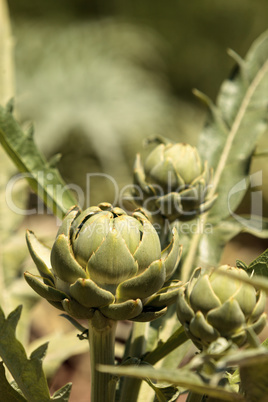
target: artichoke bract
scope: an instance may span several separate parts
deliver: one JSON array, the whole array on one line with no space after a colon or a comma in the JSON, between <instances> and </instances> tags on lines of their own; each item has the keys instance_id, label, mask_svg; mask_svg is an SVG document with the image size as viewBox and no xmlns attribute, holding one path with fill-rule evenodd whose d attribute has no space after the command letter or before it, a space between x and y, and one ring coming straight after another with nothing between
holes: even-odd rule
<instances>
[{"instance_id":1,"label":"artichoke bract","mask_svg":"<svg viewBox=\"0 0 268 402\"><path fill-rule=\"evenodd\" d=\"M146 209L152 214L159 214L171 221L176 219L187 220L192 219L197 215L206 211L211 207L217 196L209 197L209 190L211 186L212 176L212 170L208 168L207 163L202 164L199 154L196 148L188 144L180 143L173 144L168 142L157 145L147 157L143 167L139 154L137 155L134 166L134 184L133 197L136 203Z\"/></svg>"},{"instance_id":2,"label":"artichoke bract","mask_svg":"<svg viewBox=\"0 0 268 402\"><path fill-rule=\"evenodd\" d=\"M97 309L107 318L115 320L128 319L138 321L150 321L164 314L168 305L176 301L180 282L165 283L170 279L176 268L181 254L181 249L177 232L174 230L172 240L168 247L162 251L157 233L153 226L142 212L136 212L129 216L121 208L113 208L111 204L103 203L95 207L91 207L82 212L79 208L75 207L66 215L58 232L52 250L40 243L32 232L28 231L27 236L27 242L30 253L43 280L29 273L25 273L25 277L29 285L39 294L48 300L51 304L77 318L91 318Z\"/></svg>"},{"instance_id":3,"label":"artichoke bract","mask_svg":"<svg viewBox=\"0 0 268 402\"><path fill-rule=\"evenodd\" d=\"M240 347L247 342L247 329L251 328L258 335L266 324L266 314L264 313L266 300L266 294L262 291L257 291L254 287L239 280L239 277L248 279L247 273L242 269L227 265L223 265L215 270L211 270L203 274L201 268L197 268L193 273L189 282L184 287L179 290L179 294L177 308L177 315L187 334L192 340L198 348L202 349L207 347L218 338L222 337L232 341ZM237 274L238 279L224 275L217 274L218 270Z\"/></svg>"}]
</instances>

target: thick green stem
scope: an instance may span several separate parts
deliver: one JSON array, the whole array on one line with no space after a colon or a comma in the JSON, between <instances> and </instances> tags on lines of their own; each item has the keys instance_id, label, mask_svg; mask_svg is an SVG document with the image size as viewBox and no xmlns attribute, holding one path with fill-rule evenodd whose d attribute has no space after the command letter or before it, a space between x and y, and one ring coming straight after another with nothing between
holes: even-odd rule
<instances>
[{"instance_id":1,"label":"thick green stem","mask_svg":"<svg viewBox=\"0 0 268 402\"><path fill-rule=\"evenodd\" d=\"M133 326L131 344L129 353L131 357L141 358L145 352L146 344L146 335L149 323L143 323L135 322ZM137 401L140 388L142 380L138 378L124 377L120 398L120 402L125 402L126 400L129 402L135 402Z\"/></svg>"},{"instance_id":2,"label":"thick green stem","mask_svg":"<svg viewBox=\"0 0 268 402\"><path fill-rule=\"evenodd\" d=\"M115 398L116 380L113 375L106 373L100 373L98 370L98 364L109 365L114 365L114 355L115 337L116 321L108 320L97 311L96 311L93 317L89 322L89 342L90 348L91 370L91 402L114 402Z\"/></svg>"}]
</instances>

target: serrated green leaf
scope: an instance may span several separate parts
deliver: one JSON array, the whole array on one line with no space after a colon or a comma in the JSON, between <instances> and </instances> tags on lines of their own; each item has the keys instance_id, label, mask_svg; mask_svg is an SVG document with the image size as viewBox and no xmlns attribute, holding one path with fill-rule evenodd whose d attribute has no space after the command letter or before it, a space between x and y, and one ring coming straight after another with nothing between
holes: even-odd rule
<instances>
[{"instance_id":1,"label":"serrated green leaf","mask_svg":"<svg viewBox=\"0 0 268 402\"><path fill-rule=\"evenodd\" d=\"M58 170L47 162L36 146L32 134L23 132L20 126L11 113L6 109L0 106L0 142L7 153L20 171L27 180L34 191L56 215L62 218L69 208L77 203L74 197L64 182Z\"/></svg>"},{"instance_id":2,"label":"serrated green leaf","mask_svg":"<svg viewBox=\"0 0 268 402\"><path fill-rule=\"evenodd\" d=\"M48 346L48 342L41 345L31 353L30 358L32 360L36 359L42 361L44 358L46 354Z\"/></svg>"},{"instance_id":3,"label":"serrated green leaf","mask_svg":"<svg viewBox=\"0 0 268 402\"><path fill-rule=\"evenodd\" d=\"M5 371L4 367L3 362L0 362L0 394L2 399L6 402L25 402L26 400L23 396L12 387L7 380L5 375Z\"/></svg>"},{"instance_id":4,"label":"serrated green leaf","mask_svg":"<svg viewBox=\"0 0 268 402\"><path fill-rule=\"evenodd\" d=\"M26 399L32 402L46 401L50 401L50 396L47 382L42 370L42 363L38 353L33 359L28 359L25 351L21 343L16 339L15 335L16 325L19 319L21 312L21 305L11 313L6 319L2 310L0 310L0 355Z\"/></svg>"},{"instance_id":5,"label":"serrated green leaf","mask_svg":"<svg viewBox=\"0 0 268 402\"><path fill-rule=\"evenodd\" d=\"M3 312L0 308L0 356L16 382L19 388L27 400L33 402L50 401L51 399L48 386L42 367L42 361L46 352L47 344L42 345L32 352L30 358L27 358L26 352L23 346L16 338L15 332L16 330L16 326L20 317L22 307L18 306L6 319Z\"/></svg>"},{"instance_id":6,"label":"serrated green leaf","mask_svg":"<svg viewBox=\"0 0 268 402\"><path fill-rule=\"evenodd\" d=\"M218 197L212 208L198 220L197 229L193 235L181 271L181 277L184 282L188 280L193 269L198 265L215 266L219 264L221 255L226 242L240 232L244 231L266 237L268 233L263 234L258 225L252 229L252 223L238 218L238 224L229 227L226 233L224 228L218 227L218 233L214 230L216 225L221 225L231 214L236 219L235 212L245 194L250 183L249 174L250 164L258 139L267 127L268 116L267 103L268 81L268 30L254 42L244 61L239 63L236 74L230 79L225 81L221 87L216 106L211 106L211 102L207 102L210 108L210 113L207 123L200 136L199 150L203 159L208 161L209 166L214 167L214 176L212 188L208 190L211 197L218 193Z\"/></svg>"},{"instance_id":7,"label":"serrated green leaf","mask_svg":"<svg viewBox=\"0 0 268 402\"><path fill-rule=\"evenodd\" d=\"M215 118L215 112L211 113L208 122L200 136L199 150L204 160L208 160L209 166L214 168L214 179L212 192L218 194L218 198L208 214L218 221L230 215L230 208L234 212L244 196L249 183L245 181L248 176L251 158L259 138L267 127L268 114L267 109L268 74L268 30L254 42L245 59L240 65L235 76L225 81L222 86L217 101L217 118Z\"/></svg>"},{"instance_id":8,"label":"serrated green leaf","mask_svg":"<svg viewBox=\"0 0 268 402\"><path fill-rule=\"evenodd\" d=\"M250 273L254 273L254 275L264 276L268 277L268 249L267 249L259 256L252 262L251 262L247 268L247 271L250 275Z\"/></svg>"}]
</instances>

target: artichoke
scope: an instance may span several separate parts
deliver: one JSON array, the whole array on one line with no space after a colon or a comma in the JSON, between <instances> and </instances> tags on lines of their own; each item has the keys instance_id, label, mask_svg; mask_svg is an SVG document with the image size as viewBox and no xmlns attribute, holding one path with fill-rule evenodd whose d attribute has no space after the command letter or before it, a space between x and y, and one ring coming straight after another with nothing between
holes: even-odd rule
<instances>
[{"instance_id":1,"label":"artichoke","mask_svg":"<svg viewBox=\"0 0 268 402\"><path fill-rule=\"evenodd\" d=\"M160 240L153 226L142 212L135 212L131 217L119 208L113 208L109 203L103 203L89 208L82 212L78 207L73 207L65 217L57 234L52 250L40 243L32 232L28 231L27 236L27 242L30 253L38 269L42 279L26 272L25 277L29 285L40 295L45 298L54 306L77 318L91 318L96 310L108 319L117 320L128 319L138 321L150 321L165 313L168 305L176 301L180 284L176 281L166 283L171 277L177 266L181 251L177 232L173 231L173 239L167 248L161 252Z\"/></svg>"},{"instance_id":2,"label":"artichoke","mask_svg":"<svg viewBox=\"0 0 268 402\"><path fill-rule=\"evenodd\" d=\"M180 143L159 143L146 158L143 168L139 153L134 164L134 184L133 197L136 203L149 211L152 215L158 214L172 222L179 217L182 220L188 220L208 210L212 205L217 197L208 198L208 191L211 186L212 171L208 169L207 163L202 164L197 149L188 144Z\"/></svg>"},{"instance_id":3,"label":"artichoke","mask_svg":"<svg viewBox=\"0 0 268 402\"><path fill-rule=\"evenodd\" d=\"M222 337L232 341L240 347L247 342L247 329L252 329L256 334L260 333L266 324L266 315L264 312L266 300L266 294L262 291L257 291L254 287L239 280L239 277L248 279L247 273L242 269L223 264L218 270L234 273L238 276L238 279L224 275L217 274L217 270L211 270L203 274L201 268L197 268L193 273L188 283L182 289L180 287L177 308L177 315L187 334L193 341L197 347L201 349L206 348L214 341L218 338Z\"/></svg>"}]
</instances>

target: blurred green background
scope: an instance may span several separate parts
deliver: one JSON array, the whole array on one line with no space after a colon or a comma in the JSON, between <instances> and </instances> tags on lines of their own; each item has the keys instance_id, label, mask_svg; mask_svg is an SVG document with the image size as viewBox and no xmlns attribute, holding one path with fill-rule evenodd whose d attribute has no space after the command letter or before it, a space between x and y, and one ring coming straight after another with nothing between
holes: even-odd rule
<instances>
[{"instance_id":1,"label":"blurred green background","mask_svg":"<svg viewBox=\"0 0 268 402\"><path fill-rule=\"evenodd\" d=\"M29 0L9 0L9 4L15 45L16 77L16 95L19 114L22 121L34 121L37 142L48 157L59 151L63 156L59 166L67 182L75 183L85 189L87 173L103 172L112 176L121 188L127 183L131 183L131 171L136 151L145 152L142 140L151 135L163 135L170 138L195 144L200 130L204 122L206 110L192 94L192 89L197 88L215 100L220 85L233 69L234 62L226 53L227 48L232 48L243 57L255 38L268 28L268 9L267 0L217 0L192 0L188 2L177 0L162 1L98 0L49 0L45 2ZM113 202L115 189L109 180L98 177L91 181L89 203L93 204L105 200Z\"/></svg>"}]
</instances>

